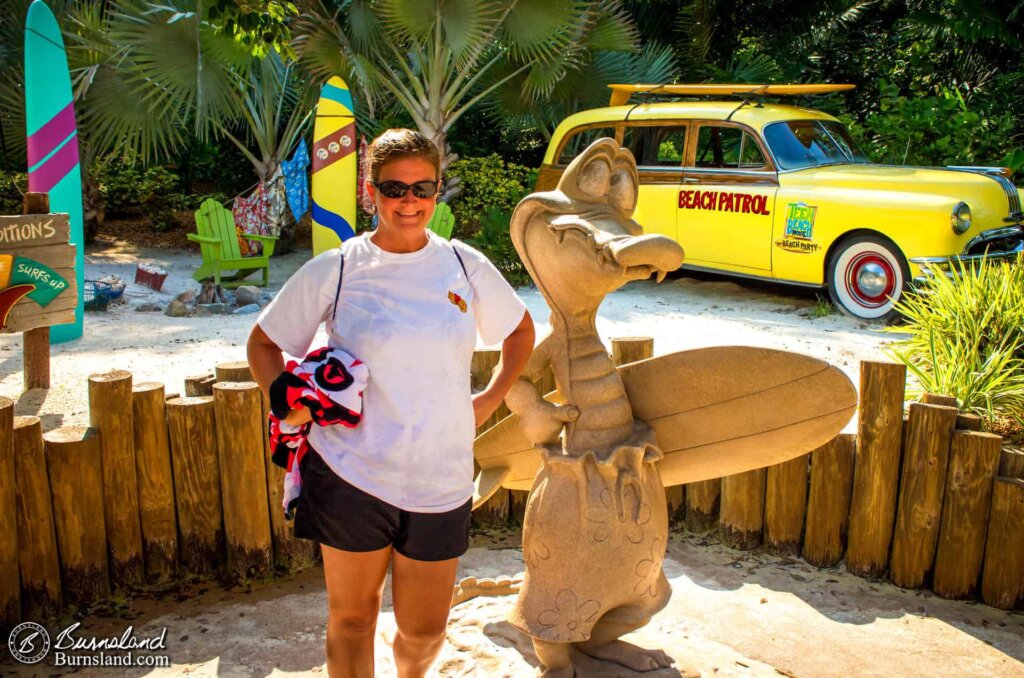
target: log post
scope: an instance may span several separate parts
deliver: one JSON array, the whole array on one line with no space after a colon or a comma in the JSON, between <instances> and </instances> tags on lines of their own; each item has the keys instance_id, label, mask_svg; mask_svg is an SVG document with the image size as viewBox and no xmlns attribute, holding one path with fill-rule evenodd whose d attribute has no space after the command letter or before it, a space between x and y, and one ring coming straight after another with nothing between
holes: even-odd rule
<instances>
[{"instance_id":1,"label":"log post","mask_svg":"<svg viewBox=\"0 0 1024 678\"><path fill-rule=\"evenodd\" d=\"M997 477L993 485L992 497L981 589L982 598L987 604L1003 609L1014 609L1024 604L1024 541L1021 537L1021 528L1024 523L1024 480L1011 478Z\"/></svg>"},{"instance_id":2,"label":"log post","mask_svg":"<svg viewBox=\"0 0 1024 678\"><path fill-rule=\"evenodd\" d=\"M154 381L135 385L132 392L133 408L134 443L136 453L140 516L146 577L151 582L164 582L176 573L178 550L173 481L163 385Z\"/></svg>"},{"instance_id":3,"label":"log post","mask_svg":"<svg viewBox=\"0 0 1024 678\"><path fill-rule=\"evenodd\" d=\"M14 401L5 397L0 397L0 629L6 630L13 627L21 618L20 584L19 575L19 524L17 519L16 496L16 480L14 458ZM20 524L20 531L27 530L28 524Z\"/></svg>"},{"instance_id":4,"label":"log post","mask_svg":"<svg viewBox=\"0 0 1024 678\"><path fill-rule=\"evenodd\" d=\"M23 332L23 355L24 389L49 389L51 384L50 373L50 328L46 326L32 329ZM27 192L23 198L23 214L50 214L50 209L49 197L47 193ZM81 313L80 307L75 313Z\"/></svg>"},{"instance_id":5,"label":"log post","mask_svg":"<svg viewBox=\"0 0 1024 678\"><path fill-rule=\"evenodd\" d=\"M906 369L902 364L864 361L861 365L857 460L854 471L854 480L849 523L849 539L845 565L851 573L861 576L880 577L886 570L894 520L899 476Z\"/></svg>"},{"instance_id":6,"label":"log post","mask_svg":"<svg viewBox=\"0 0 1024 678\"><path fill-rule=\"evenodd\" d=\"M220 472L217 445L215 410L212 396L178 398L166 402L167 415L179 532L179 549L182 565L190 572L201 575L210 575L219 570L224 561L224 540Z\"/></svg>"},{"instance_id":7,"label":"log post","mask_svg":"<svg viewBox=\"0 0 1024 678\"><path fill-rule=\"evenodd\" d=\"M509 521L509 491L505 488L499 488L490 499L473 512L474 519L483 525L506 525ZM474 352L471 364L471 387L474 393L483 390L489 383L494 369L500 360L500 349L481 349ZM477 436L481 434L498 423L502 419L510 414L506 404L502 402L492 416L476 429ZM474 462L474 474L479 473L479 468Z\"/></svg>"},{"instance_id":8,"label":"log post","mask_svg":"<svg viewBox=\"0 0 1024 678\"><path fill-rule=\"evenodd\" d=\"M103 464L104 511L111 576L115 588L143 584L144 572L137 478L134 444L132 392L132 374L126 371L115 370L104 374L94 374L89 377L89 397L90 425L99 431Z\"/></svg>"},{"instance_id":9,"label":"log post","mask_svg":"<svg viewBox=\"0 0 1024 678\"><path fill-rule=\"evenodd\" d=\"M14 447L17 451L14 460L14 472L17 479L17 491L16 495L18 524L32 529L18 529L18 541L23 619L42 620L56 617L61 613L62 601L58 553L49 480L44 450L40 418L33 415L14 419Z\"/></svg>"},{"instance_id":10,"label":"log post","mask_svg":"<svg viewBox=\"0 0 1024 678\"><path fill-rule=\"evenodd\" d=\"M270 517L270 527L275 559L275 566L285 571L297 572L306 569L314 563L316 551L316 542L295 537L294 532L294 521L287 521L284 516L283 505L284 490L283 486L285 470L272 462L272 450L269 444L269 423L267 415L270 409L269 400L265 394L261 392L263 443L267 483L267 498Z\"/></svg>"},{"instance_id":11,"label":"log post","mask_svg":"<svg viewBox=\"0 0 1024 678\"><path fill-rule=\"evenodd\" d=\"M1013 447L1004 447L1001 453L998 474L999 476L1011 478L1024 479L1024 450Z\"/></svg>"},{"instance_id":12,"label":"log post","mask_svg":"<svg viewBox=\"0 0 1024 678\"><path fill-rule=\"evenodd\" d=\"M958 413L956 419L956 429L959 430L982 431L982 420L980 416L972 413Z\"/></svg>"},{"instance_id":13,"label":"log post","mask_svg":"<svg viewBox=\"0 0 1024 678\"><path fill-rule=\"evenodd\" d=\"M1002 439L994 434L969 431L956 431L952 438L945 493L932 588L939 595L948 598L962 599L974 596L981 571L993 481L997 472Z\"/></svg>"},{"instance_id":14,"label":"log post","mask_svg":"<svg viewBox=\"0 0 1024 678\"><path fill-rule=\"evenodd\" d=\"M221 382L213 385L215 407L228 569L230 574L237 579L264 577L272 570L272 546L266 488L261 399L258 385L253 382Z\"/></svg>"},{"instance_id":15,"label":"log post","mask_svg":"<svg viewBox=\"0 0 1024 678\"><path fill-rule=\"evenodd\" d=\"M909 410L907 447L905 451L890 568L890 578L893 583L904 588L921 588L932 569L938 539L952 434L955 426L956 409L947 406L912 403Z\"/></svg>"},{"instance_id":16,"label":"log post","mask_svg":"<svg viewBox=\"0 0 1024 678\"><path fill-rule=\"evenodd\" d=\"M852 434L841 434L811 453L809 496L807 510L807 525L802 554L807 562L818 567L832 567L841 560L844 552L854 475L856 437Z\"/></svg>"},{"instance_id":17,"label":"log post","mask_svg":"<svg viewBox=\"0 0 1024 678\"><path fill-rule=\"evenodd\" d=\"M75 425L46 432L43 437L46 461L49 474L55 526L62 576L62 588L66 602L80 606L87 606L108 596L110 592L107 563L107 543L104 519L104 505L102 459L99 430Z\"/></svg>"},{"instance_id":18,"label":"log post","mask_svg":"<svg viewBox=\"0 0 1024 678\"><path fill-rule=\"evenodd\" d=\"M938 405L956 408L959 406L956 398L950 395L930 393L923 393L920 402L923 404L927 404Z\"/></svg>"},{"instance_id":19,"label":"log post","mask_svg":"<svg viewBox=\"0 0 1024 678\"><path fill-rule=\"evenodd\" d=\"M789 461L771 466L767 470L767 480L764 523L765 533L765 541L768 551L777 555L797 557L800 552L801 538L803 534L808 488L808 480L810 455L806 454Z\"/></svg>"},{"instance_id":20,"label":"log post","mask_svg":"<svg viewBox=\"0 0 1024 678\"><path fill-rule=\"evenodd\" d=\"M612 360L616 366L621 366L629 363L647 359L653 356L653 338L649 337L620 337L611 339L612 353Z\"/></svg>"},{"instance_id":21,"label":"log post","mask_svg":"<svg viewBox=\"0 0 1024 678\"><path fill-rule=\"evenodd\" d=\"M698 534L707 533L715 527L718 521L720 505L721 479L717 478L685 484L685 504L684 526L688 531Z\"/></svg>"},{"instance_id":22,"label":"log post","mask_svg":"<svg viewBox=\"0 0 1024 678\"><path fill-rule=\"evenodd\" d=\"M215 374L202 374L188 377L185 380L185 391L186 397L193 397L212 396L212 388L216 380Z\"/></svg>"},{"instance_id":23,"label":"log post","mask_svg":"<svg viewBox=\"0 0 1024 678\"><path fill-rule=\"evenodd\" d=\"M247 361L237 361L223 362L216 365L215 370L215 378L216 382L247 382L254 381Z\"/></svg>"},{"instance_id":24,"label":"log post","mask_svg":"<svg viewBox=\"0 0 1024 678\"><path fill-rule=\"evenodd\" d=\"M743 550L755 549L761 542L763 524L767 470L763 468L721 478L721 509L719 523L722 541L730 547Z\"/></svg>"}]
</instances>

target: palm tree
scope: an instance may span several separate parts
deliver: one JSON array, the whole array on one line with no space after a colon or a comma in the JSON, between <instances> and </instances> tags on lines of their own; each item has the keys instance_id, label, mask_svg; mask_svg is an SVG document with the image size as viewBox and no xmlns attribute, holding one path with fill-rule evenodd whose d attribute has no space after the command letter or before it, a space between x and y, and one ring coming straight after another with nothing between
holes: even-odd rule
<instances>
[{"instance_id":1,"label":"palm tree","mask_svg":"<svg viewBox=\"0 0 1024 678\"><path fill-rule=\"evenodd\" d=\"M285 64L275 52L257 59L251 49L220 30L204 16L201 1L166 0L158 4L139 0L85 0L57 8L67 45L81 142L87 235L94 236L103 219L102 200L88 169L95 160L115 153L147 163L171 157L193 139L228 138L252 164L257 180L268 180L308 126L315 88L297 64ZM0 78L0 124L5 155L24 153L23 86L19 91L22 51L7 48L21 37L0 52L4 68ZM26 7L14 9L17 21L6 14L0 24L0 36L13 38L22 33L28 0L18 0Z\"/></svg>"},{"instance_id":2,"label":"palm tree","mask_svg":"<svg viewBox=\"0 0 1024 678\"><path fill-rule=\"evenodd\" d=\"M521 93L536 98L551 91L557 82L580 64L588 49L596 43L608 49L635 50L636 36L631 23L612 0L591 3L566 0L343 0L305 0L299 3L300 14L292 25L296 51L310 73L322 80L338 73L359 89L371 111L393 100L411 118L414 125L443 151L442 171L457 157L448 151L447 136L453 124L469 110L505 84L522 75ZM459 189L451 180L442 199L451 198Z\"/></svg>"}]
</instances>

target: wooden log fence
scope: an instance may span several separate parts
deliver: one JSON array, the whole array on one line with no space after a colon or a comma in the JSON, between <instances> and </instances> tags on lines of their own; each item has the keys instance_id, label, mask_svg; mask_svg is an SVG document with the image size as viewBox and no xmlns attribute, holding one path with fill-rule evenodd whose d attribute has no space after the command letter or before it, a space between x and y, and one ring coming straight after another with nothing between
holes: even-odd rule
<instances>
[{"instance_id":1,"label":"wooden log fence","mask_svg":"<svg viewBox=\"0 0 1024 678\"><path fill-rule=\"evenodd\" d=\"M75 426L55 429L43 435L45 453L53 504L54 522L61 568L61 584L65 600L74 605L87 606L106 598L110 593L107 540L109 533L105 529L103 484L100 433L94 428Z\"/></svg>"},{"instance_id":2,"label":"wooden log fence","mask_svg":"<svg viewBox=\"0 0 1024 678\"><path fill-rule=\"evenodd\" d=\"M8 398L0 398L0 629L12 628L20 617L21 600L20 595L16 493L14 454L14 402Z\"/></svg>"},{"instance_id":3,"label":"wooden log fence","mask_svg":"<svg viewBox=\"0 0 1024 678\"><path fill-rule=\"evenodd\" d=\"M134 385L132 390L134 442L136 454L140 517L146 578L151 583L164 582L175 575L178 557L177 524L174 499L174 488L167 423L164 385L159 383L149 382Z\"/></svg>"},{"instance_id":4,"label":"wooden log fence","mask_svg":"<svg viewBox=\"0 0 1024 678\"><path fill-rule=\"evenodd\" d=\"M214 385L214 398L223 505L224 527L229 572L234 578L263 577L269 574L273 560L263 448L262 408L259 388L255 382L243 381L239 382L221 382Z\"/></svg>"},{"instance_id":5,"label":"wooden log fence","mask_svg":"<svg viewBox=\"0 0 1024 678\"><path fill-rule=\"evenodd\" d=\"M91 427L65 427L43 433L38 417L15 417L13 403L0 397L0 627L28 619L50 619L109 597L112 586L131 590L145 582L165 584L185 575L249 578L302 569L315 562L315 544L294 537L292 523L282 519L282 471L271 463L266 428L267 404L244 362L217 364L215 373L189 379L183 392L209 395L177 397L158 383L133 384L127 371L91 376L89 382ZM959 599L979 596L987 604L1010 610L1024 606L1024 541L1018 537L1024 521L1024 451L1002 447L1000 437L980 431L978 417L957 412L949 399L933 394L910 406L909 418L902 417L905 370L894 363L863 363L858 428L781 465L665 490L671 507L682 519L678 528L702 534L716 528L725 544L740 549L763 548L786 557L802 557L814 567L835 567L845 560L848 571L912 588L929 586L942 597ZM527 493L502 490L474 516L479 522L512 525L521 519ZM646 340L615 340L616 363L649 357L653 346ZM473 388L485 386L500 355L485 350L473 358ZM550 372L537 385L547 393L555 388ZM480 430L493 425L509 413L502 409Z\"/></svg>"},{"instance_id":6,"label":"wooden log fence","mask_svg":"<svg viewBox=\"0 0 1024 678\"><path fill-rule=\"evenodd\" d=\"M142 584L144 571L133 427L132 374L126 371L116 370L105 374L96 374L88 377L90 425L102 434L99 439L102 459L104 511L111 578L116 587Z\"/></svg>"},{"instance_id":7,"label":"wooden log fence","mask_svg":"<svg viewBox=\"0 0 1024 678\"><path fill-rule=\"evenodd\" d=\"M16 495L18 529L17 534L21 583L22 614L24 619L37 620L49 619L60 615L63 601L60 577L60 565L54 519L50 480L47 468L40 418L33 416L21 416L14 419L14 449L18 451L14 458L15 474L18 479Z\"/></svg>"}]
</instances>

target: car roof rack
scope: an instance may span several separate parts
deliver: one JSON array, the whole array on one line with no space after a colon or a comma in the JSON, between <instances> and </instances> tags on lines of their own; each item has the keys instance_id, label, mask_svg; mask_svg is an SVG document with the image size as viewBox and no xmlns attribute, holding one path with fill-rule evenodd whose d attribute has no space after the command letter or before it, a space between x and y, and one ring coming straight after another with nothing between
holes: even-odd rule
<instances>
[{"instance_id":1,"label":"car roof rack","mask_svg":"<svg viewBox=\"0 0 1024 678\"><path fill-rule=\"evenodd\" d=\"M612 90L609 106L625 105L633 94L648 96L689 97L744 97L801 96L832 93L854 89L855 84L742 84L611 84L607 86Z\"/></svg>"}]
</instances>

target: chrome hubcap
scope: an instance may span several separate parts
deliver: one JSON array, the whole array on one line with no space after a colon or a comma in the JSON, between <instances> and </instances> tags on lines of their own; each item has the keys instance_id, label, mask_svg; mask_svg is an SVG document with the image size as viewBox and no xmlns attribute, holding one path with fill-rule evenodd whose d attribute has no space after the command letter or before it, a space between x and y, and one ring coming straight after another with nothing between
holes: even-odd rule
<instances>
[{"instance_id":1,"label":"chrome hubcap","mask_svg":"<svg viewBox=\"0 0 1024 678\"><path fill-rule=\"evenodd\" d=\"M857 284L864 295L871 297L875 297L879 296L885 292L889 284L887 272L883 267L876 263L867 263L858 271Z\"/></svg>"}]
</instances>

